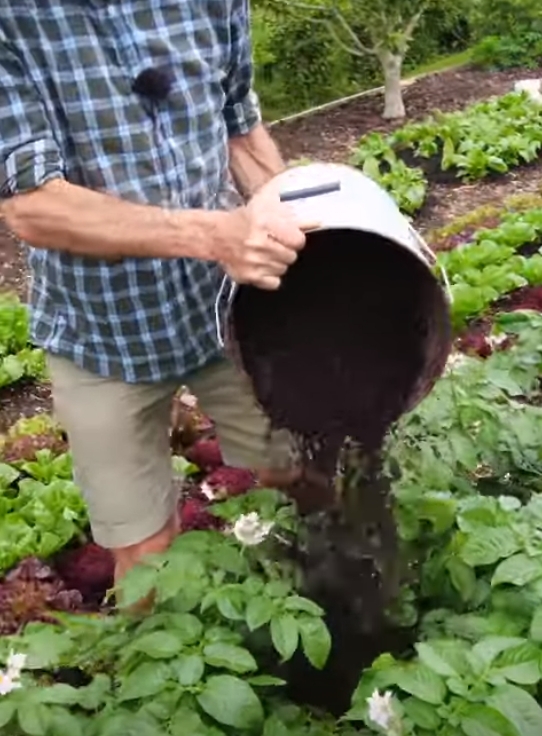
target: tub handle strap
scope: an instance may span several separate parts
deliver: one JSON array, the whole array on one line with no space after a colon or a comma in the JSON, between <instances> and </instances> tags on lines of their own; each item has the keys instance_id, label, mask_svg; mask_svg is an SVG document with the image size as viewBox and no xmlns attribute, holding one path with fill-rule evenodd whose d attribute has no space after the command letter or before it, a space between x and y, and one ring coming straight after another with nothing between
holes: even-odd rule
<instances>
[{"instance_id":1,"label":"tub handle strap","mask_svg":"<svg viewBox=\"0 0 542 736\"><path fill-rule=\"evenodd\" d=\"M217 337L220 348L224 348L225 344L225 323L231 303L232 303L236 288L235 282L225 275L222 280L215 302L215 318ZM229 292L227 296L224 312L222 310L221 306L228 287L229 283Z\"/></svg>"},{"instance_id":2,"label":"tub handle strap","mask_svg":"<svg viewBox=\"0 0 542 736\"><path fill-rule=\"evenodd\" d=\"M443 265L439 263L435 254L417 230L409 223L409 229L411 234L415 239L421 250L427 257L432 266L437 265L442 277L447 297L450 304L454 301L450 282L446 270Z\"/></svg>"}]
</instances>

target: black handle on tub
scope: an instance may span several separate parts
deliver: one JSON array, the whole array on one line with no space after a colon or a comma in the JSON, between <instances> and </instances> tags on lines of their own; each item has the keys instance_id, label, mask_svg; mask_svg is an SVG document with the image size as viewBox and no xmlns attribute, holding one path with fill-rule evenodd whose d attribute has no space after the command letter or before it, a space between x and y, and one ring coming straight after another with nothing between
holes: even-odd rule
<instances>
[{"instance_id":1,"label":"black handle on tub","mask_svg":"<svg viewBox=\"0 0 542 736\"><path fill-rule=\"evenodd\" d=\"M282 193L280 195L280 202L286 202L313 197L338 191L341 189L341 181L335 181L333 182L327 183Z\"/></svg>"}]
</instances>

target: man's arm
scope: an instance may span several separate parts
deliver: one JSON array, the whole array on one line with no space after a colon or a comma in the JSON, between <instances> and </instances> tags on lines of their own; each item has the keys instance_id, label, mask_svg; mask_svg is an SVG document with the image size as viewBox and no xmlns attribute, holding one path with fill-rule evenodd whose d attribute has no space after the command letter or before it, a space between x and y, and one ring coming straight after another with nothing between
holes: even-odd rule
<instances>
[{"instance_id":1,"label":"man's arm","mask_svg":"<svg viewBox=\"0 0 542 736\"><path fill-rule=\"evenodd\" d=\"M239 190L244 195L250 197L272 178L284 170L285 165L276 145L262 123L260 123L248 133L230 138L230 167L232 175Z\"/></svg>"},{"instance_id":2,"label":"man's arm","mask_svg":"<svg viewBox=\"0 0 542 736\"><path fill-rule=\"evenodd\" d=\"M0 216L12 233L38 248L52 248L97 258L114 259L125 257L154 257L171 258L184 256L219 261L224 252L222 240L231 239L231 216L225 213L195 210L171 211L157 207L136 204L67 183L64 178L64 162L41 100L16 49L6 39L0 39Z\"/></svg>"},{"instance_id":3,"label":"man's arm","mask_svg":"<svg viewBox=\"0 0 542 736\"><path fill-rule=\"evenodd\" d=\"M278 288L281 276L296 257L296 253L304 244L303 223L298 223L272 192L254 197L249 205L227 212L192 210L173 212L156 207L136 204L67 183L64 176L65 164L41 100L15 48L0 33L0 214L12 232L36 247L67 251L80 255L111 260L127 257L148 257L169 258L190 257L218 261L236 281L270 289ZM239 106L234 100L229 111L239 124L244 119L247 129L237 130L238 135L249 133L260 121L241 116Z\"/></svg>"},{"instance_id":4,"label":"man's arm","mask_svg":"<svg viewBox=\"0 0 542 736\"><path fill-rule=\"evenodd\" d=\"M173 258L190 257L206 260L220 260L225 239L229 236L229 213L200 210L170 211L157 207L136 204L68 183L60 178L56 178L33 190L0 201L0 213L12 233L37 248L62 250L78 255L109 260L131 257Z\"/></svg>"},{"instance_id":5,"label":"man's arm","mask_svg":"<svg viewBox=\"0 0 542 736\"><path fill-rule=\"evenodd\" d=\"M240 192L246 197L250 197L273 177L286 168L277 147L262 123L261 113L258 98L252 88L253 70L249 10L248 0L233 0L232 5L230 59L229 71L226 81L226 103L224 109L224 116L229 135L230 161L230 169L235 182Z\"/></svg>"}]
</instances>

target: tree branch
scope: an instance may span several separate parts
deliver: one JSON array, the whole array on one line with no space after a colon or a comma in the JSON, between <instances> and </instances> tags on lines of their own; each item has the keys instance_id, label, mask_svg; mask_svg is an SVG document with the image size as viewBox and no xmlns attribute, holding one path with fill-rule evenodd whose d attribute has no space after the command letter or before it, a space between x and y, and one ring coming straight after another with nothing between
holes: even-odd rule
<instances>
[{"instance_id":1,"label":"tree branch","mask_svg":"<svg viewBox=\"0 0 542 736\"><path fill-rule=\"evenodd\" d=\"M291 0L274 0L273 4L277 5L281 5L285 6L289 8L293 8L314 11L319 11L325 14L330 14L330 8L325 6L301 2L291 2Z\"/></svg>"},{"instance_id":2,"label":"tree branch","mask_svg":"<svg viewBox=\"0 0 542 736\"><path fill-rule=\"evenodd\" d=\"M376 55L375 48L371 48L363 44L346 19L340 10L336 7L335 3L330 7L289 0L275 0L275 4L280 4L291 8L323 13L324 19L314 18L309 18L310 21L316 23L324 23L335 41L338 45L349 53L357 56ZM342 40L338 32L333 25L333 21L337 22L351 40L354 46L351 46Z\"/></svg>"},{"instance_id":3,"label":"tree branch","mask_svg":"<svg viewBox=\"0 0 542 736\"><path fill-rule=\"evenodd\" d=\"M364 45L359 38L350 25L344 17L342 13L335 6L333 9L333 13L336 19L354 42L355 44L365 56L366 54L375 55L375 48L370 48Z\"/></svg>"},{"instance_id":4,"label":"tree branch","mask_svg":"<svg viewBox=\"0 0 542 736\"><path fill-rule=\"evenodd\" d=\"M374 44L371 48L363 43L353 29L338 6L336 0L332 0L331 4L327 6L305 2L301 0L272 0L272 4L285 6L290 9L309 10L311 15L322 14L322 18L308 17L311 22L324 24L335 42L344 50L356 56L363 56L367 55L378 56L386 49L393 46L389 40L389 35L392 30L402 37L402 42L398 46L398 50L404 55L406 49L411 40L423 14L429 4L429 0L421 0L418 11L414 13L406 25L402 15L399 10L392 20L382 6L374 12L373 17L379 21L378 26L374 33L369 32ZM343 40L340 31L346 34L347 40Z\"/></svg>"},{"instance_id":5,"label":"tree branch","mask_svg":"<svg viewBox=\"0 0 542 736\"><path fill-rule=\"evenodd\" d=\"M374 51L364 47L361 43L357 44L360 48L356 48L347 44L341 39L339 34L331 21L327 20L324 22L330 34L339 47L351 54L360 57L364 57L368 54L375 54Z\"/></svg>"},{"instance_id":6,"label":"tree branch","mask_svg":"<svg viewBox=\"0 0 542 736\"><path fill-rule=\"evenodd\" d=\"M428 3L427 1L422 3L418 11L414 14L404 30L404 35L406 40L409 41L412 39L414 32L424 13L427 7Z\"/></svg>"}]
</instances>

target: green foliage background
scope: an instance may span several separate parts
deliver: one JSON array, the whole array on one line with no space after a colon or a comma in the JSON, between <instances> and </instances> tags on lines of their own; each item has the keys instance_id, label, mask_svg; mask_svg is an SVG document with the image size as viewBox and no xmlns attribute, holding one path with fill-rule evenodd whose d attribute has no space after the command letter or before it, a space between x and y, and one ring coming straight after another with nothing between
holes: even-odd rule
<instances>
[{"instance_id":1,"label":"green foliage background","mask_svg":"<svg viewBox=\"0 0 542 736\"><path fill-rule=\"evenodd\" d=\"M350 94L382 84L382 79L377 60L374 56L356 57L338 46L325 26L311 21L306 10L295 8L295 3L276 4L267 0L252 0L253 45L256 71L256 87L261 97L265 119L272 120ZM542 65L542 4L537 0L474 0L470 2L442 0L432 0L428 5L409 50L404 67L406 72L445 56L474 46L473 63L487 69L503 69L519 67L537 68ZM341 4L341 12L363 42L367 40L366 17L354 0L345 0ZM332 4L333 0L318 0L318 6ZM375 5L385 4L385 0L366 0Z\"/></svg>"},{"instance_id":2,"label":"green foliage background","mask_svg":"<svg viewBox=\"0 0 542 736\"><path fill-rule=\"evenodd\" d=\"M371 56L361 58L353 56L338 46L325 26L313 23L302 10L281 9L277 12L254 1L252 8L253 47L256 70L256 87L260 95L266 120L270 120L381 84L382 80L377 60ZM472 40L470 21L458 7L447 4L446 9L436 5L428 10L413 41L405 65L406 71L440 56L465 49ZM364 33L363 19L351 9L344 12L352 27L363 39Z\"/></svg>"}]
</instances>

